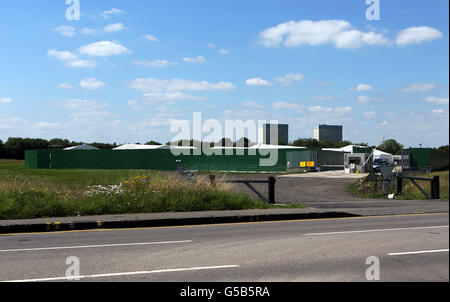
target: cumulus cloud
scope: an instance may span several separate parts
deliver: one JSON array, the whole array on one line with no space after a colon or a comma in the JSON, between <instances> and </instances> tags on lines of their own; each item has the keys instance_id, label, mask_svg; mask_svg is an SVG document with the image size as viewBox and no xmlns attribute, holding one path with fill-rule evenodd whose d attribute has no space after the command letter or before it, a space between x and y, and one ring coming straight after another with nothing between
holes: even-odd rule
<instances>
[{"instance_id":1,"label":"cumulus cloud","mask_svg":"<svg viewBox=\"0 0 450 302\"><path fill-rule=\"evenodd\" d=\"M121 14L125 14L125 11L115 8L111 8L113 9L107 10L102 12L101 15L102 16L106 19L111 17L112 16L116 16Z\"/></svg>"},{"instance_id":2,"label":"cumulus cloud","mask_svg":"<svg viewBox=\"0 0 450 302\"><path fill-rule=\"evenodd\" d=\"M127 53L131 53L131 51L122 45L118 43L109 41L101 41L82 46L77 50L82 54L91 56L106 57L116 55L126 54Z\"/></svg>"},{"instance_id":3,"label":"cumulus cloud","mask_svg":"<svg viewBox=\"0 0 450 302\"><path fill-rule=\"evenodd\" d=\"M425 98L425 102L426 102L439 105L444 105L449 104L449 98L440 98L432 96Z\"/></svg>"},{"instance_id":4,"label":"cumulus cloud","mask_svg":"<svg viewBox=\"0 0 450 302\"><path fill-rule=\"evenodd\" d=\"M147 41L154 42L158 42L159 40L157 38L150 34L145 35L144 37Z\"/></svg>"},{"instance_id":5,"label":"cumulus cloud","mask_svg":"<svg viewBox=\"0 0 450 302\"><path fill-rule=\"evenodd\" d=\"M146 93L143 95L143 99L148 103L153 103L161 101L162 102L167 102L172 103L177 100L187 100L202 101L207 100L203 97L193 96L185 93L179 92L168 92L164 93L161 92L157 93Z\"/></svg>"},{"instance_id":6,"label":"cumulus cloud","mask_svg":"<svg viewBox=\"0 0 450 302\"><path fill-rule=\"evenodd\" d=\"M92 90L96 90L101 88L105 86L106 85L104 82L100 81L95 78L87 78L80 81L80 86L85 89Z\"/></svg>"},{"instance_id":7,"label":"cumulus cloud","mask_svg":"<svg viewBox=\"0 0 450 302\"><path fill-rule=\"evenodd\" d=\"M68 37L72 37L76 35L76 30L74 27L65 25L62 25L57 27L53 30L64 36Z\"/></svg>"},{"instance_id":8,"label":"cumulus cloud","mask_svg":"<svg viewBox=\"0 0 450 302\"><path fill-rule=\"evenodd\" d=\"M94 100L76 99L67 99L69 100L64 100L52 102L52 104L53 104L59 107L78 110L87 111L95 111L107 108L108 104L104 102L99 102Z\"/></svg>"},{"instance_id":9,"label":"cumulus cloud","mask_svg":"<svg viewBox=\"0 0 450 302\"><path fill-rule=\"evenodd\" d=\"M305 77L301 74L293 73L289 73L281 77L276 78L275 81L279 83L283 86L289 86L293 84L295 82L299 82L303 80L304 78Z\"/></svg>"},{"instance_id":10,"label":"cumulus cloud","mask_svg":"<svg viewBox=\"0 0 450 302\"><path fill-rule=\"evenodd\" d=\"M185 57L183 58L183 62L187 63L196 64L202 64L206 62L206 60L203 56L199 56L195 58Z\"/></svg>"},{"instance_id":11,"label":"cumulus cloud","mask_svg":"<svg viewBox=\"0 0 450 302\"><path fill-rule=\"evenodd\" d=\"M61 51L54 49L52 49L47 52L47 56L53 57L60 61L64 62L65 66L67 66L77 68L93 68L97 66L96 62L91 60L87 60L79 59L79 57L73 53L69 51Z\"/></svg>"},{"instance_id":12,"label":"cumulus cloud","mask_svg":"<svg viewBox=\"0 0 450 302\"><path fill-rule=\"evenodd\" d=\"M303 45L315 46L327 44L331 44L338 48L348 49L357 48L367 45L386 45L390 41L381 34L373 32L362 32L353 28L348 21L340 20L326 20L318 21L302 20L300 21L289 21L267 29L263 31L259 34L259 43L265 47L275 47L279 46L292 47L297 47Z\"/></svg>"},{"instance_id":13,"label":"cumulus cloud","mask_svg":"<svg viewBox=\"0 0 450 302\"><path fill-rule=\"evenodd\" d=\"M369 91L373 90L373 86L372 86L368 84L360 84L353 90L360 91Z\"/></svg>"},{"instance_id":14,"label":"cumulus cloud","mask_svg":"<svg viewBox=\"0 0 450 302\"><path fill-rule=\"evenodd\" d=\"M368 119L371 119L376 118L377 115L375 111L372 111L368 112L364 112L364 117Z\"/></svg>"},{"instance_id":15,"label":"cumulus cloud","mask_svg":"<svg viewBox=\"0 0 450 302\"><path fill-rule=\"evenodd\" d=\"M251 86L270 86L273 84L268 81L260 78L251 78L246 81L246 85Z\"/></svg>"},{"instance_id":16,"label":"cumulus cloud","mask_svg":"<svg viewBox=\"0 0 450 302\"><path fill-rule=\"evenodd\" d=\"M170 62L166 60L162 60L144 61L140 61L136 60L132 62L134 63L132 64L137 65L148 67L153 67L158 68L176 65L178 64L175 62Z\"/></svg>"},{"instance_id":17,"label":"cumulus cloud","mask_svg":"<svg viewBox=\"0 0 450 302\"><path fill-rule=\"evenodd\" d=\"M103 34L106 33L119 32L125 30L126 28L123 23L113 23L115 24L110 24L103 27L104 28L99 28L95 29L84 27L81 31L82 34L89 35Z\"/></svg>"},{"instance_id":18,"label":"cumulus cloud","mask_svg":"<svg viewBox=\"0 0 450 302\"><path fill-rule=\"evenodd\" d=\"M187 80L179 79L163 80L151 78L142 78L131 81L127 84L131 88L140 90L146 92L169 92L192 91L222 90L232 90L236 88L232 83L228 82L223 82L213 83L205 81L198 82L198 81Z\"/></svg>"},{"instance_id":19,"label":"cumulus cloud","mask_svg":"<svg viewBox=\"0 0 450 302\"><path fill-rule=\"evenodd\" d=\"M418 92L429 91L434 89L438 86L434 83L415 83L408 86L398 89L401 92Z\"/></svg>"},{"instance_id":20,"label":"cumulus cloud","mask_svg":"<svg viewBox=\"0 0 450 302\"><path fill-rule=\"evenodd\" d=\"M0 104L4 104L11 103L13 100L10 98L0 98Z\"/></svg>"},{"instance_id":21,"label":"cumulus cloud","mask_svg":"<svg viewBox=\"0 0 450 302\"><path fill-rule=\"evenodd\" d=\"M285 109L289 110L293 110L297 112L301 112L303 108L303 105L298 103L288 103L283 101L279 101L274 103L273 103L271 107L276 110L281 110Z\"/></svg>"},{"instance_id":22,"label":"cumulus cloud","mask_svg":"<svg viewBox=\"0 0 450 302\"><path fill-rule=\"evenodd\" d=\"M62 83L57 86L63 89L70 90L70 89L74 89L75 87L67 83Z\"/></svg>"},{"instance_id":23,"label":"cumulus cloud","mask_svg":"<svg viewBox=\"0 0 450 302\"><path fill-rule=\"evenodd\" d=\"M438 30L430 27L424 26L418 27L411 27L406 29L399 32L396 39L396 44L399 46L405 46L411 44L418 44L439 39L443 37L442 33Z\"/></svg>"}]
</instances>

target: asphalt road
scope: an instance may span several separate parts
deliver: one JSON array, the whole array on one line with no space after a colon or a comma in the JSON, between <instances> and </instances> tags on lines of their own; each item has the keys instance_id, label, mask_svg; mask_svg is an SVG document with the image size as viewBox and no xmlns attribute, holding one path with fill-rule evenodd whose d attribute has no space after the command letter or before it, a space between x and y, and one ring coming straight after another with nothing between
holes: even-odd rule
<instances>
[{"instance_id":1,"label":"asphalt road","mask_svg":"<svg viewBox=\"0 0 450 302\"><path fill-rule=\"evenodd\" d=\"M376 272L374 259L378 259L380 281L449 281L449 214L414 215L272 222L115 230L78 231L59 233L4 235L0 236L0 281L66 281L66 270L73 274L74 262L65 262L69 257L76 256L80 264L81 281L141 281L216 282L329 281L367 281L366 272Z\"/></svg>"}]
</instances>

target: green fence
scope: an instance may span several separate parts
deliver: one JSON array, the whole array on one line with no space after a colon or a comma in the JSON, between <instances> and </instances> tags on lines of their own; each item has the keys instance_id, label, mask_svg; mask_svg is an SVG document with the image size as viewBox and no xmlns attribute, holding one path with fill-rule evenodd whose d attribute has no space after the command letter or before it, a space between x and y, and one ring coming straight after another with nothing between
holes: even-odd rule
<instances>
[{"instance_id":1,"label":"green fence","mask_svg":"<svg viewBox=\"0 0 450 302\"><path fill-rule=\"evenodd\" d=\"M335 169L344 169L344 152L330 151L319 149L302 149L304 150L289 151L285 154L288 162L289 160L291 168L301 168L300 163L305 162L314 162L314 166L322 169L320 170Z\"/></svg>"},{"instance_id":2,"label":"green fence","mask_svg":"<svg viewBox=\"0 0 450 302\"><path fill-rule=\"evenodd\" d=\"M221 156L217 154L209 155L203 154L199 155L181 154L176 156L169 150L74 150L70 151L54 150L38 150L26 151L25 167L31 169L122 169L151 170L172 171L176 170L178 164L189 170L196 171L226 171L249 172L286 172L286 150L256 150L249 151L247 148L242 155L235 150L229 155L225 155L225 150ZM262 161L269 158L274 158L274 164L267 166L262 165ZM189 154L193 151L189 149Z\"/></svg>"},{"instance_id":3,"label":"green fence","mask_svg":"<svg viewBox=\"0 0 450 302\"><path fill-rule=\"evenodd\" d=\"M411 168L415 170L434 171L444 170L449 168L449 152L445 152L426 148L412 148L408 150L410 153L410 164Z\"/></svg>"}]
</instances>

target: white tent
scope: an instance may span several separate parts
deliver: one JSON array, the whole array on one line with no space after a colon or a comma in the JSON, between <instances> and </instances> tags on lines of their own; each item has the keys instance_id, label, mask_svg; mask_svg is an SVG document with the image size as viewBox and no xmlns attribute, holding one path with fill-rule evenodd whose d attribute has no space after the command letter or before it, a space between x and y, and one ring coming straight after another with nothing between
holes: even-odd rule
<instances>
[{"instance_id":1,"label":"white tent","mask_svg":"<svg viewBox=\"0 0 450 302\"><path fill-rule=\"evenodd\" d=\"M169 145L149 145L131 144L126 144L113 149L114 150L158 150L177 149L181 150L184 149L196 149L198 148L187 146L188 147L180 146L175 146L173 147Z\"/></svg>"},{"instance_id":2,"label":"white tent","mask_svg":"<svg viewBox=\"0 0 450 302\"><path fill-rule=\"evenodd\" d=\"M82 145L76 146L63 149L63 150L67 151L72 150L98 150L100 149L93 146L85 144Z\"/></svg>"}]
</instances>

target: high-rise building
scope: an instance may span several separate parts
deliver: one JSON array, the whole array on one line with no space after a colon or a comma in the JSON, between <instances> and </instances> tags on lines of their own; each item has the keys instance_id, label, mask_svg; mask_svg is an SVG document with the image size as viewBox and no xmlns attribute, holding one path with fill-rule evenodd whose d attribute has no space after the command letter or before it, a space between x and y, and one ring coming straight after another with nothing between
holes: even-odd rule
<instances>
[{"instance_id":1,"label":"high-rise building","mask_svg":"<svg viewBox=\"0 0 450 302\"><path fill-rule=\"evenodd\" d=\"M285 145L289 144L289 125L285 124L264 124L259 128L258 137L259 144ZM276 138L271 137L271 130L273 134L277 134L278 137Z\"/></svg>"},{"instance_id":2,"label":"high-rise building","mask_svg":"<svg viewBox=\"0 0 450 302\"><path fill-rule=\"evenodd\" d=\"M314 129L314 139L318 140L319 142L328 141L335 143L343 140L343 126L331 125L319 125L318 127Z\"/></svg>"}]
</instances>

